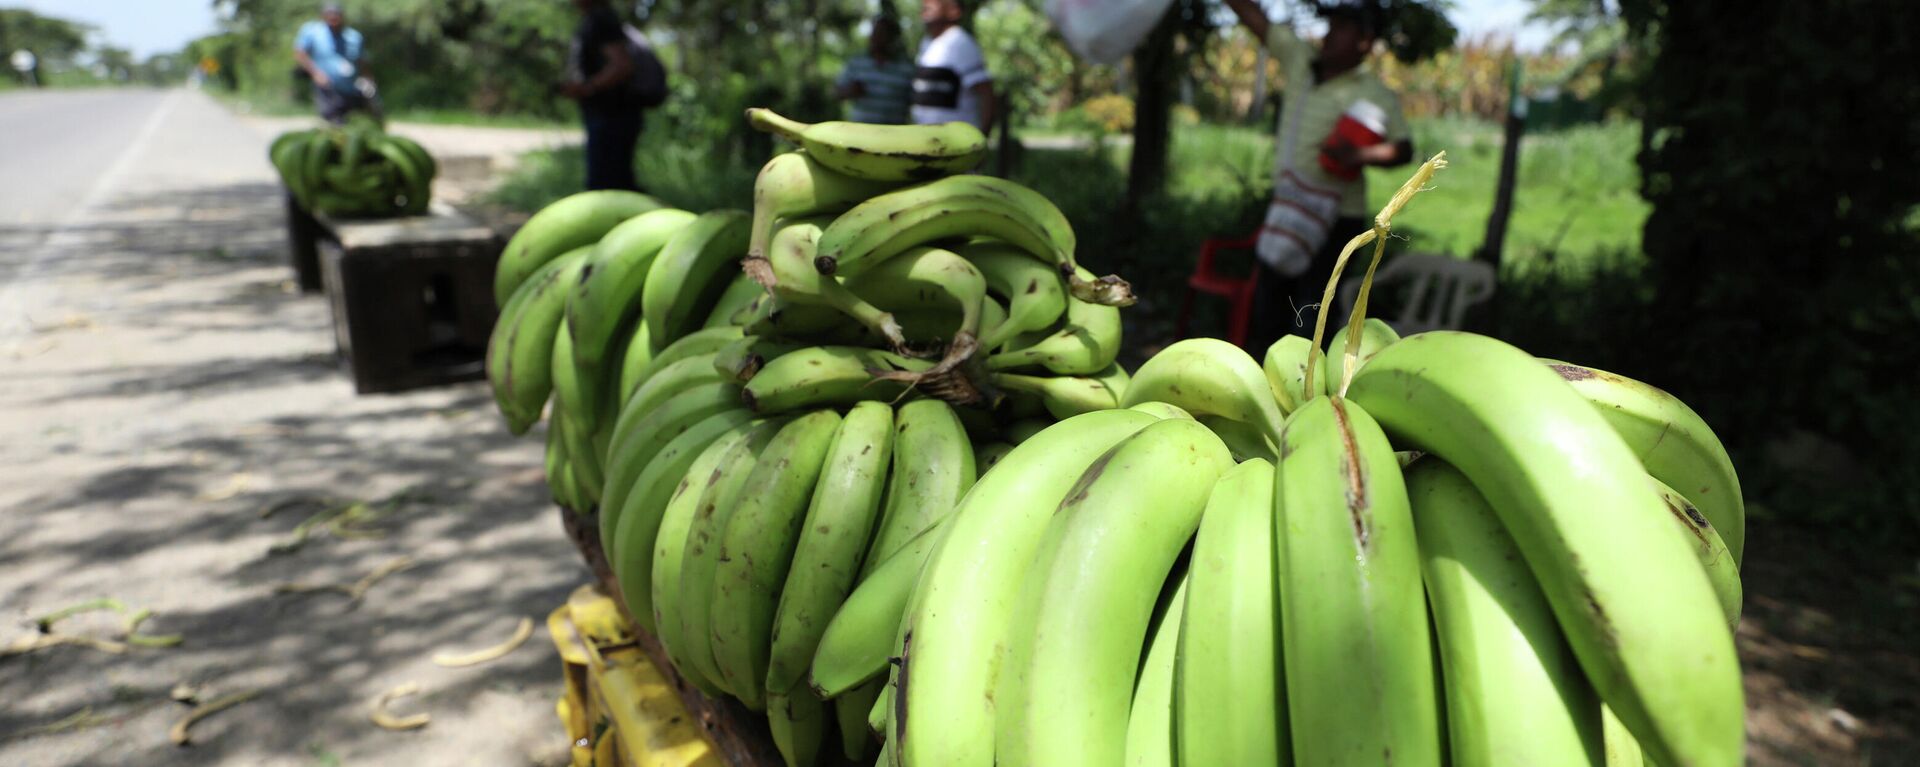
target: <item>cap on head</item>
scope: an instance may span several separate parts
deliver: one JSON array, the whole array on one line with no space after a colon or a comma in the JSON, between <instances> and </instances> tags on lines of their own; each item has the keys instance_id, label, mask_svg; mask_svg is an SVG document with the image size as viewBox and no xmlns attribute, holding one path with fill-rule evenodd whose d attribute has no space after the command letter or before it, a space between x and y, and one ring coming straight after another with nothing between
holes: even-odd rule
<instances>
[{"instance_id":1,"label":"cap on head","mask_svg":"<svg viewBox=\"0 0 1920 767\"><path fill-rule=\"evenodd\" d=\"M341 3L333 0L321 3L320 12L323 14L343 14L343 8Z\"/></svg>"}]
</instances>

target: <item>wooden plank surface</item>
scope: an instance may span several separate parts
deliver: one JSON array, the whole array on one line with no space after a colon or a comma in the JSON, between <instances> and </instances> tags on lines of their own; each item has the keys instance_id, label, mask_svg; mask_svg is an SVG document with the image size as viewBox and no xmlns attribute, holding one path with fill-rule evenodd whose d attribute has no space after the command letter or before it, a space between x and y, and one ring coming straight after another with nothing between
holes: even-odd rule
<instances>
[{"instance_id":1,"label":"wooden plank surface","mask_svg":"<svg viewBox=\"0 0 1920 767\"><path fill-rule=\"evenodd\" d=\"M348 251L411 245L472 242L482 242L494 239L496 235L491 229L446 204L437 202L431 205L427 215L384 219L345 219L316 214L316 218L342 248Z\"/></svg>"}]
</instances>

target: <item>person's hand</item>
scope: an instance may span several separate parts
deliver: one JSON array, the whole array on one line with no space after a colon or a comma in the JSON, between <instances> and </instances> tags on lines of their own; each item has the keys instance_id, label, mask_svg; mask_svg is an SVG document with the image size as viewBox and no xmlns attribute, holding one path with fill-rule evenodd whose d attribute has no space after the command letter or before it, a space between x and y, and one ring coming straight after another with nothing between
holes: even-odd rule
<instances>
[{"instance_id":1,"label":"person's hand","mask_svg":"<svg viewBox=\"0 0 1920 767\"><path fill-rule=\"evenodd\" d=\"M326 75L318 70L309 71L310 78L316 85L324 88L330 85L329 81Z\"/></svg>"},{"instance_id":2,"label":"person's hand","mask_svg":"<svg viewBox=\"0 0 1920 767\"><path fill-rule=\"evenodd\" d=\"M1338 166L1345 168L1356 168L1362 163L1359 149L1351 144L1344 142L1333 142L1322 147L1322 153L1331 161Z\"/></svg>"}]
</instances>

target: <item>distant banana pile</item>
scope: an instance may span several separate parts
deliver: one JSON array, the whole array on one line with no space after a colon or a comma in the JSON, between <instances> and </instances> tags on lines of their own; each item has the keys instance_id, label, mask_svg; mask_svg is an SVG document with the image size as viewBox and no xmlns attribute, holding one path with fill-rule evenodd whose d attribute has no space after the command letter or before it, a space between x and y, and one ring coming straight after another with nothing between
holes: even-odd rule
<instances>
[{"instance_id":1,"label":"distant banana pile","mask_svg":"<svg viewBox=\"0 0 1920 767\"><path fill-rule=\"evenodd\" d=\"M295 199L306 209L332 216L373 218L420 215L428 209L432 181L437 172L437 162L415 140L386 132L373 120L357 116L345 126L285 132L270 144L269 157Z\"/></svg>"},{"instance_id":2,"label":"distant banana pile","mask_svg":"<svg viewBox=\"0 0 1920 767\"><path fill-rule=\"evenodd\" d=\"M834 741L850 760L922 767L1109 765L1739 765L1743 750L1743 694L1730 626L1738 620L1744 516L1739 484L1720 441L1690 408L1656 388L1598 370L1541 359L1485 336L1442 331L1403 338L1365 314L1364 285L1352 321L1326 345L1291 336L1268 349L1264 366L1225 341L1176 342L1130 375L1115 363L1127 283L1080 268L1065 219L1042 197L1013 183L952 173L976 164L985 141L965 126L801 125L757 109L749 118L800 145L761 170L752 211L682 212L622 191L576 194L538 213L507 246L495 283L503 306L487 368L511 431L524 434L553 399L546 472L556 501L579 512L597 508L600 536L626 606L690 684L762 712L788 765L821 764ZM1441 164L1436 157L1389 205L1395 211ZM1384 243L1390 212L1365 242Z\"/></svg>"}]
</instances>

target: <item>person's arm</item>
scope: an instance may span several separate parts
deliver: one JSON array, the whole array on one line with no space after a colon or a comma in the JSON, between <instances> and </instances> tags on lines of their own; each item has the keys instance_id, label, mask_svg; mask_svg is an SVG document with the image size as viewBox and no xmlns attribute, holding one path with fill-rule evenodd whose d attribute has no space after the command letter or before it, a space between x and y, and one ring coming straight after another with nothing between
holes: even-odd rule
<instances>
[{"instance_id":1,"label":"person's arm","mask_svg":"<svg viewBox=\"0 0 1920 767\"><path fill-rule=\"evenodd\" d=\"M564 89L567 95L576 99L588 97L617 86L633 73L635 65L624 44L620 42L611 42L603 45L601 50L605 63L594 76L581 83L569 84Z\"/></svg>"},{"instance_id":2,"label":"person's arm","mask_svg":"<svg viewBox=\"0 0 1920 767\"><path fill-rule=\"evenodd\" d=\"M301 69L305 71L315 84L325 86L329 84L329 78L317 65L308 52L308 48L311 43L307 33L304 28L297 38L293 51L296 62Z\"/></svg>"},{"instance_id":3,"label":"person's arm","mask_svg":"<svg viewBox=\"0 0 1920 767\"><path fill-rule=\"evenodd\" d=\"M1270 22L1265 12L1255 0L1226 0L1227 4L1241 22L1255 38L1263 44L1266 42L1270 26Z\"/></svg>"},{"instance_id":4,"label":"person's arm","mask_svg":"<svg viewBox=\"0 0 1920 767\"><path fill-rule=\"evenodd\" d=\"M971 89L976 98L980 117L980 124L984 134L991 135L994 128L998 107L992 81L988 81L975 84Z\"/></svg>"},{"instance_id":5,"label":"person's arm","mask_svg":"<svg viewBox=\"0 0 1920 767\"><path fill-rule=\"evenodd\" d=\"M1411 139L1403 139L1398 141L1381 143L1365 147L1355 147L1349 144L1337 144L1324 149L1329 158L1342 166L1354 166L1358 165L1382 167L1396 167L1408 163L1414 154Z\"/></svg>"}]
</instances>

